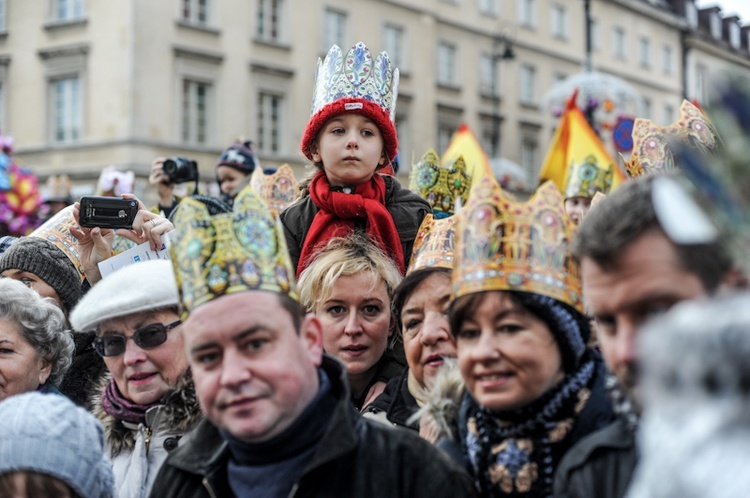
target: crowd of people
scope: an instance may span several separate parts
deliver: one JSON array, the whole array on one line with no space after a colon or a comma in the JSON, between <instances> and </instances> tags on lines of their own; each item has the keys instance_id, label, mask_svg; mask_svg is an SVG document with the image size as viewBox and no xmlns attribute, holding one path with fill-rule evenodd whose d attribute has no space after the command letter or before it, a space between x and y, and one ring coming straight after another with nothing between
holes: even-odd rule
<instances>
[{"instance_id":1,"label":"crowd of people","mask_svg":"<svg viewBox=\"0 0 750 498\"><path fill-rule=\"evenodd\" d=\"M32 234L0 244L0 460L0 497L199 497L250 496L465 497L739 497L747 494L742 469L750 460L747 448L750 334L742 256L726 227L686 189L680 154L684 142L699 161L722 160L717 131L698 108L686 111L702 128L683 123L656 138L633 132L636 140L660 141L661 159L635 150L628 164L629 179L612 191L612 170L589 163L571 166L565 190L546 181L524 202L505 192L490 174L471 178L463 167L439 172L434 151L413 167L414 189L406 189L392 173L398 145L394 119L399 75L385 53L374 54L360 42L345 53L335 45L318 65L311 115L300 148L310 162L310 176L299 183L287 173L262 170L250 140L233 143L215 165L220 198L199 194L177 197L164 157L153 160L150 178L160 200L151 210L141 202L130 230L80 226L80 204L66 206ZM118 253L118 242L168 251L169 258L133 263L106 275L98 266ZM694 207L715 230L685 230ZM675 189L687 210L665 202L663 193Z\"/></svg>"}]
</instances>

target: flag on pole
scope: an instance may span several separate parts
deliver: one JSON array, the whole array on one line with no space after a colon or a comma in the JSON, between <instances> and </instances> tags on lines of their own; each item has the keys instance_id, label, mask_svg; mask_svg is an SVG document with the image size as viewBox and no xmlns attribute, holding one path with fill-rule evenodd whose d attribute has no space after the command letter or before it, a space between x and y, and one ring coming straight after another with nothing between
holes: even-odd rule
<instances>
[{"instance_id":1,"label":"flag on pole","mask_svg":"<svg viewBox=\"0 0 750 498\"><path fill-rule=\"evenodd\" d=\"M622 171L615 162L596 133L591 127L583 113L575 103L578 92L577 89L566 104L566 108L561 118L550 147L545 158L540 174L539 183L549 180L553 181L561 192L565 192L569 169L573 165L594 160L597 167L604 170L611 168L613 173L611 190L615 189L627 179Z\"/></svg>"}]
</instances>

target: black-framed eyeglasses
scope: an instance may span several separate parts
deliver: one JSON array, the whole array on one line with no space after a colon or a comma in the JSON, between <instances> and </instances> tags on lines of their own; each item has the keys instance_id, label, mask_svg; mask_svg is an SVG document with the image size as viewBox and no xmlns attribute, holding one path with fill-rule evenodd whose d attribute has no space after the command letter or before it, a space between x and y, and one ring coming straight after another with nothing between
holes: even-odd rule
<instances>
[{"instance_id":1,"label":"black-framed eyeglasses","mask_svg":"<svg viewBox=\"0 0 750 498\"><path fill-rule=\"evenodd\" d=\"M127 337L121 334L109 334L96 337L93 344L96 351L101 357L110 357L117 356L125 352L127 340L132 338L137 345L143 349L152 349L166 342L168 332L182 323L180 319L167 325L159 323L153 323L145 326L135 331L132 337Z\"/></svg>"}]
</instances>

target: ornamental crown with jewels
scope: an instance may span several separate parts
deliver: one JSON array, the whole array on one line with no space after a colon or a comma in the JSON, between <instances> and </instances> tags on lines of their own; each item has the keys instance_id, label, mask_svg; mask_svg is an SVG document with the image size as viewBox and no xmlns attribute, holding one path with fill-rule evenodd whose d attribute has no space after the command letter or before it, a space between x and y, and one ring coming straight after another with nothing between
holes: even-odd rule
<instances>
[{"instance_id":1,"label":"ornamental crown with jewels","mask_svg":"<svg viewBox=\"0 0 750 498\"><path fill-rule=\"evenodd\" d=\"M581 285L578 266L568 249L574 235L574 225L564 212L562 196L553 182L549 181L540 186L527 203L517 202L506 196L495 179L486 175L473 186L467 205L456 216L456 248L452 278L453 300L464 295L493 290L530 292L551 297L582 312Z\"/></svg>"},{"instance_id":2,"label":"ornamental crown with jewels","mask_svg":"<svg viewBox=\"0 0 750 498\"><path fill-rule=\"evenodd\" d=\"M636 118L633 128L633 152L628 162L620 155L629 177L633 178L647 174L658 173L676 169L673 156L671 142L676 141L695 147L704 152L716 153L720 146L720 139L715 129L700 109L685 99L680 108L680 115L676 123L663 127L657 126L650 119Z\"/></svg>"},{"instance_id":3,"label":"ornamental crown with jewels","mask_svg":"<svg viewBox=\"0 0 750 498\"><path fill-rule=\"evenodd\" d=\"M443 219L438 219L431 214L427 214L419 229L414 244L410 264L407 270L407 275L425 268L444 268L452 270L454 262L455 242L455 217L451 216Z\"/></svg>"},{"instance_id":4,"label":"ornamental crown with jewels","mask_svg":"<svg viewBox=\"0 0 750 498\"><path fill-rule=\"evenodd\" d=\"M564 197L567 199L575 197L580 197L593 198L595 194L600 192L604 194L608 193L612 185L613 177L612 164L606 165L599 165L596 156L592 154L584 158L583 162L570 165L567 179Z\"/></svg>"},{"instance_id":5,"label":"ornamental crown with jewels","mask_svg":"<svg viewBox=\"0 0 750 498\"><path fill-rule=\"evenodd\" d=\"M261 168L257 168L253 171L250 183L254 191L258 193L267 204L274 218L278 218L279 214L294 201L297 191L298 182L291 167L287 164L283 164L276 171L267 173Z\"/></svg>"},{"instance_id":6,"label":"ornamental crown with jewels","mask_svg":"<svg viewBox=\"0 0 750 498\"><path fill-rule=\"evenodd\" d=\"M247 185L234 200L233 212L211 216L203 203L191 198L186 198L181 201L174 217L175 229L170 249L183 310L183 318L201 304L227 294L252 290L266 290L288 295L294 299L298 299L293 269L282 230L278 221L274 219L264 201Z\"/></svg>"},{"instance_id":7,"label":"ornamental crown with jewels","mask_svg":"<svg viewBox=\"0 0 750 498\"><path fill-rule=\"evenodd\" d=\"M462 206L467 202L471 185L471 176L468 172L463 157L459 156L453 164L446 167L441 167L438 154L431 148L424 154L419 162L411 168L409 188L428 201L432 208L435 218L440 219L453 215L455 208L456 202L459 198Z\"/></svg>"},{"instance_id":8,"label":"ornamental crown with jewels","mask_svg":"<svg viewBox=\"0 0 750 498\"><path fill-rule=\"evenodd\" d=\"M395 122L395 108L397 97L399 77L398 69L392 69L389 58L386 52L379 53L373 62L369 48L362 42L358 42L344 55L340 47L333 45L323 61L318 60L312 106L311 115L315 114L327 105L342 98L361 98L379 105L384 110L389 113L391 120Z\"/></svg>"}]
</instances>

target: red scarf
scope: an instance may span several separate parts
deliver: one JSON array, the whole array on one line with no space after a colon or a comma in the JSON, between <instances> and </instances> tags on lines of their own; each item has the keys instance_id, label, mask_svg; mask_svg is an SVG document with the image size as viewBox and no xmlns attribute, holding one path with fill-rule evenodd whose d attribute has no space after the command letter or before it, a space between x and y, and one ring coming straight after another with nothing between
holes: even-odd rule
<instances>
[{"instance_id":1,"label":"red scarf","mask_svg":"<svg viewBox=\"0 0 750 498\"><path fill-rule=\"evenodd\" d=\"M371 180L357 186L352 194L332 191L324 173L320 172L313 177L309 188L311 200L319 209L312 222L303 245L297 269L297 278L309 263L316 250L322 249L331 238L347 235L353 231L355 219L366 219L366 232L394 261L403 276L405 272L404 257L400 238L393 219L385 206L386 183L382 176L376 173Z\"/></svg>"}]
</instances>

